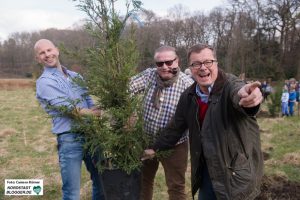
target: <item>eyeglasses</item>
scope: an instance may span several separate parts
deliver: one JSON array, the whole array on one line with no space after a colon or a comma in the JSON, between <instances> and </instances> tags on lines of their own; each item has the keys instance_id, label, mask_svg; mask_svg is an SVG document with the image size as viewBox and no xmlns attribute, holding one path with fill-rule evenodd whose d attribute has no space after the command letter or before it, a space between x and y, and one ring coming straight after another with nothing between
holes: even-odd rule
<instances>
[{"instance_id":1,"label":"eyeglasses","mask_svg":"<svg viewBox=\"0 0 300 200\"><path fill-rule=\"evenodd\" d=\"M171 66L173 63L177 58L174 58L176 59L161 62L155 62L158 68L159 67L163 67L164 64L168 65L166 66Z\"/></svg>"},{"instance_id":2,"label":"eyeglasses","mask_svg":"<svg viewBox=\"0 0 300 200\"><path fill-rule=\"evenodd\" d=\"M198 68L202 67L203 64L206 68L211 68L213 64L213 62L217 62L217 60L206 60L208 61L200 62L197 61L191 64L190 67L194 68Z\"/></svg>"}]
</instances>

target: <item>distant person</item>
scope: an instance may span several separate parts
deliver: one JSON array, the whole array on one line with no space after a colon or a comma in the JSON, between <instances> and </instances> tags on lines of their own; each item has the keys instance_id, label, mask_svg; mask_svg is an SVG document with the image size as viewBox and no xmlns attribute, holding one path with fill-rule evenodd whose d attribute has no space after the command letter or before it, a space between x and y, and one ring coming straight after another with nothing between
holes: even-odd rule
<instances>
[{"instance_id":1,"label":"distant person","mask_svg":"<svg viewBox=\"0 0 300 200\"><path fill-rule=\"evenodd\" d=\"M289 108L288 106L289 102L289 94L288 89L286 85L284 85L281 98L281 104L282 116L289 116L289 110L288 112Z\"/></svg>"},{"instance_id":2,"label":"distant person","mask_svg":"<svg viewBox=\"0 0 300 200\"><path fill-rule=\"evenodd\" d=\"M92 181L92 200L104 200L101 180L100 179L96 168L90 155L84 151L83 146L85 142L83 133L75 133L71 131L72 123L73 123L71 118L63 113L60 113L56 108L64 106L70 111L75 110L81 115L91 115L100 116L100 111L95 107L91 97L87 94L87 90L72 80L75 78L82 78L80 75L62 66L59 60L59 50L52 42L46 39L42 39L37 41L34 47L35 56L37 61L44 66L44 70L42 74L36 82L36 97L44 109L52 118L52 132L56 135L58 147L59 162L62 180L62 200L80 200L80 185L82 160L84 160L88 171L90 172ZM80 100L74 108L69 100L74 101Z\"/></svg>"},{"instance_id":3,"label":"distant person","mask_svg":"<svg viewBox=\"0 0 300 200\"><path fill-rule=\"evenodd\" d=\"M264 101L268 99L268 96L272 93L272 89L273 91L271 84L266 81L264 81L261 86L263 94L263 99Z\"/></svg>"},{"instance_id":4,"label":"distant person","mask_svg":"<svg viewBox=\"0 0 300 200\"><path fill-rule=\"evenodd\" d=\"M289 82L290 87L291 85L295 85L296 83L296 79L295 78L291 78L290 77Z\"/></svg>"},{"instance_id":5,"label":"distant person","mask_svg":"<svg viewBox=\"0 0 300 200\"><path fill-rule=\"evenodd\" d=\"M179 65L179 58L174 48L169 46L162 46L155 50L154 59L156 64L156 68L149 68L133 77L130 82L130 91L135 94L144 93L143 111L144 127L144 132L149 136L150 140L155 141L160 131L165 128L170 121L174 114L176 109L177 103L182 92L192 84L193 80L188 76L181 72ZM171 155L165 158L148 160L143 163L142 174L142 183L141 200L152 200L154 180L160 162L164 168L166 183L168 187L169 200L186 200L185 185L185 173L187 169L188 149L188 138L186 130L182 130L180 134L180 138L174 146Z\"/></svg>"},{"instance_id":6,"label":"distant person","mask_svg":"<svg viewBox=\"0 0 300 200\"><path fill-rule=\"evenodd\" d=\"M188 68L186 68L184 72L186 75L191 76L192 76L191 70Z\"/></svg>"},{"instance_id":7,"label":"distant person","mask_svg":"<svg viewBox=\"0 0 300 200\"><path fill-rule=\"evenodd\" d=\"M296 103L296 100L297 96L295 88L296 86L295 84L291 84L290 86L289 97L289 115L292 116L294 115L294 107Z\"/></svg>"},{"instance_id":8,"label":"distant person","mask_svg":"<svg viewBox=\"0 0 300 200\"><path fill-rule=\"evenodd\" d=\"M298 103L300 100L300 83L298 80L296 83L296 89L295 87L296 91L296 97L297 95L296 99Z\"/></svg>"},{"instance_id":9,"label":"distant person","mask_svg":"<svg viewBox=\"0 0 300 200\"><path fill-rule=\"evenodd\" d=\"M284 82L284 84L287 88L289 92L290 86L290 84L288 79L287 78Z\"/></svg>"},{"instance_id":10,"label":"distant person","mask_svg":"<svg viewBox=\"0 0 300 200\"><path fill-rule=\"evenodd\" d=\"M174 118L171 123L166 129L162 130L161 137L158 138L152 149L145 150L143 159L153 158L156 151L172 148L176 144L184 130L188 128L189 130L191 165L191 184L193 197L199 189L199 200L209 200L224 199L237 200L254 199L260 192L260 185L263 173L263 163L260 140L259 129L255 116L259 110L260 104L262 100L262 95L259 88L260 84L256 82L247 84L231 74L227 74L218 68L218 62L214 48L205 44L198 44L189 48L188 56L189 65L195 80L194 84L184 91L179 100Z\"/></svg>"},{"instance_id":11,"label":"distant person","mask_svg":"<svg viewBox=\"0 0 300 200\"><path fill-rule=\"evenodd\" d=\"M268 97L271 93L272 95L273 89L270 83L267 83L267 85L265 93L265 97L266 101Z\"/></svg>"}]
</instances>

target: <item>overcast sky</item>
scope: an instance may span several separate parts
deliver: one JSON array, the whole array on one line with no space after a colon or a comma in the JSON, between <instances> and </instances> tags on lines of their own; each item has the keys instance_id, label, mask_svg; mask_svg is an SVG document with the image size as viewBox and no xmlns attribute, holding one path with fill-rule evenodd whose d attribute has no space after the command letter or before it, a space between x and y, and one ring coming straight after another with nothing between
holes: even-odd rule
<instances>
[{"instance_id":1,"label":"overcast sky","mask_svg":"<svg viewBox=\"0 0 300 200\"><path fill-rule=\"evenodd\" d=\"M86 18L86 15L76 7L76 3L71 0L0 0L0 41L6 40L11 33L24 31L28 32L37 31L49 28L59 28L57 29L71 28L74 24L79 23L82 19ZM181 4L192 12L196 10L208 12L215 7L224 5L225 0L142 0L144 8L152 11L161 16L164 16L168 10L176 5ZM126 0L118 0L121 2Z\"/></svg>"}]
</instances>

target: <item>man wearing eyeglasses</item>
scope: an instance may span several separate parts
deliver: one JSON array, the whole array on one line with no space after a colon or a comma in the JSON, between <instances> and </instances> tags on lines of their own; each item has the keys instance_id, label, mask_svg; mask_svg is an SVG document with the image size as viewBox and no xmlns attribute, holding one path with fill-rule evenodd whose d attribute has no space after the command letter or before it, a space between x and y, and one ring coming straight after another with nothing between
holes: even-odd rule
<instances>
[{"instance_id":1,"label":"man wearing eyeglasses","mask_svg":"<svg viewBox=\"0 0 300 200\"><path fill-rule=\"evenodd\" d=\"M130 84L130 91L135 94L143 92L145 96L143 104L144 131L154 143L160 132L160 131L164 129L171 120L175 112L178 101L182 92L194 82L191 78L180 71L179 64L179 58L174 48L169 46L162 46L155 50L154 57L156 68L149 68L133 77L132 78ZM155 177L160 161L164 169L166 179L166 183L168 187L169 200L186 200L185 187L185 173L187 168L188 146L187 142L188 138L186 130L182 130L180 138L174 147L170 156L164 158L148 160L143 163L142 176L142 184L141 199L146 200L151 200L153 195L153 185Z\"/></svg>"},{"instance_id":2,"label":"man wearing eyeglasses","mask_svg":"<svg viewBox=\"0 0 300 200\"><path fill-rule=\"evenodd\" d=\"M258 82L247 84L233 75L225 73L219 68L215 51L213 47L205 44L197 44L189 49L188 55L189 63L195 83L184 92L180 98L174 118L170 124L156 141L152 148L145 150L143 159L153 158L156 151L171 148L181 137L180 133L184 130L189 129L190 152L191 158L191 184L193 197L199 189L198 200L214 200L218 199L239 200L248 200L253 199L260 193L260 184L263 173L263 162L260 143L259 128L255 116L258 111L263 98L259 89L260 83Z\"/></svg>"}]
</instances>

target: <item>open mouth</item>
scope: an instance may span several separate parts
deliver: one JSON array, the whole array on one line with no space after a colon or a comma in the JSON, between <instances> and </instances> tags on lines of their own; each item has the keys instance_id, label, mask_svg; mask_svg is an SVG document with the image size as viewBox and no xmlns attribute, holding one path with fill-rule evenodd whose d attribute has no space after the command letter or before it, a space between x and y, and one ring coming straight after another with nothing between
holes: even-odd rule
<instances>
[{"instance_id":1,"label":"open mouth","mask_svg":"<svg viewBox=\"0 0 300 200\"><path fill-rule=\"evenodd\" d=\"M202 78L206 78L210 76L210 73L206 74L200 74L198 75Z\"/></svg>"}]
</instances>

